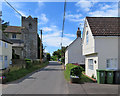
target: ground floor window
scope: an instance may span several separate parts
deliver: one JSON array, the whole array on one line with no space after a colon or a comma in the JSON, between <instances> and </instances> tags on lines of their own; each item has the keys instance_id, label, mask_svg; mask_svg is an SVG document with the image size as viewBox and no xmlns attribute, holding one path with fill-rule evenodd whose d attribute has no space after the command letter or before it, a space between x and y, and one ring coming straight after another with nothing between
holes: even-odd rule
<instances>
[{"instance_id":1,"label":"ground floor window","mask_svg":"<svg viewBox=\"0 0 120 96\"><path fill-rule=\"evenodd\" d=\"M93 70L93 59L88 59L88 68L92 70Z\"/></svg>"},{"instance_id":2,"label":"ground floor window","mask_svg":"<svg viewBox=\"0 0 120 96\"><path fill-rule=\"evenodd\" d=\"M0 62L3 62L3 56L0 56Z\"/></svg>"},{"instance_id":3,"label":"ground floor window","mask_svg":"<svg viewBox=\"0 0 120 96\"><path fill-rule=\"evenodd\" d=\"M117 62L118 64L117 58L110 58L106 60L106 68L116 69L117 67Z\"/></svg>"}]
</instances>

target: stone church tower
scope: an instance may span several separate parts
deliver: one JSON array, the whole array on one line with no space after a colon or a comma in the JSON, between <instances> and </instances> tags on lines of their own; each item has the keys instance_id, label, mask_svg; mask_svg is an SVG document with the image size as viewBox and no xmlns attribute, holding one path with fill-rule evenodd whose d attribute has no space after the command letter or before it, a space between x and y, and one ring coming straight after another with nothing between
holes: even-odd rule
<instances>
[{"instance_id":1,"label":"stone church tower","mask_svg":"<svg viewBox=\"0 0 120 96\"><path fill-rule=\"evenodd\" d=\"M37 33L37 22L38 24L37 18L32 18L30 15L29 17L25 18L27 17L22 17L22 27L24 27L24 29L22 34L22 38L24 42L24 58L37 59L38 57L38 42L37 38L38 40Z\"/></svg>"}]
</instances>

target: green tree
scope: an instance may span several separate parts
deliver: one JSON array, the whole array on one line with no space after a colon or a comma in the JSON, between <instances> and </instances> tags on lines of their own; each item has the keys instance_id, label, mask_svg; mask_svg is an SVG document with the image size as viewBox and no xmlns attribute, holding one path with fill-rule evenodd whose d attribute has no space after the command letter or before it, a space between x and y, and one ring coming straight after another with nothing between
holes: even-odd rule
<instances>
[{"instance_id":1,"label":"green tree","mask_svg":"<svg viewBox=\"0 0 120 96\"><path fill-rule=\"evenodd\" d=\"M47 60L50 61L51 57L50 53L47 53Z\"/></svg>"},{"instance_id":2,"label":"green tree","mask_svg":"<svg viewBox=\"0 0 120 96\"><path fill-rule=\"evenodd\" d=\"M64 63L65 61L65 51L67 47L62 47L62 51L61 49L57 49L59 50L53 52L52 56L52 60L56 61L57 60L61 59L61 62Z\"/></svg>"},{"instance_id":3,"label":"green tree","mask_svg":"<svg viewBox=\"0 0 120 96\"><path fill-rule=\"evenodd\" d=\"M8 25L9 27L9 22L4 22L4 20L2 20L2 31L4 31L7 27Z\"/></svg>"}]
</instances>

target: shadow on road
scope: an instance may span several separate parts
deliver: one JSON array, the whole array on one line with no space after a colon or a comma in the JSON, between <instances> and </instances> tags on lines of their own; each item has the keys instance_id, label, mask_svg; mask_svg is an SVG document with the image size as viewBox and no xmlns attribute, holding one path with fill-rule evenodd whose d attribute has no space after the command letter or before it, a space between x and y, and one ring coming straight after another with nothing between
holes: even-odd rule
<instances>
[{"instance_id":1,"label":"shadow on road","mask_svg":"<svg viewBox=\"0 0 120 96\"><path fill-rule=\"evenodd\" d=\"M61 66L61 64L57 63L58 64L54 63L51 63L47 66Z\"/></svg>"},{"instance_id":2,"label":"shadow on road","mask_svg":"<svg viewBox=\"0 0 120 96\"><path fill-rule=\"evenodd\" d=\"M52 69L46 68L48 69L44 69L41 71L63 71L63 69Z\"/></svg>"}]
</instances>

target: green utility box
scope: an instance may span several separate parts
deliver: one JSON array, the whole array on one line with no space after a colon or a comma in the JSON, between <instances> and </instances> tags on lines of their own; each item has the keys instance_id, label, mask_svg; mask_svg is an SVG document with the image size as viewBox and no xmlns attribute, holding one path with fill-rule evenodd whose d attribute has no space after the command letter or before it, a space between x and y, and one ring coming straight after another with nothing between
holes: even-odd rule
<instances>
[{"instance_id":1,"label":"green utility box","mask_svg":"<svg viewBox=\"0 0 120 96\"><path fill-rule=\"evenodd\" d=\"M116 84L120 84L120 70L118 70L114 72L114 83Z\"/></svg>"},{"instance_id":2,"label":"green utility box","mask_svg":"<svg viewBox=\"0 0 120 96\"><path fill-rule=\"evenodd\" d=\"M97 71L97 83L100 84L105 84L105 70L99 69Z\"/></svg>"},{"instance_id":3,"label":"green utility box","mask_svg":"<svg viewBox=\"0 0 120 96\"><path fill-rule=\"evenodd\" d=\"M114 74L114 70L106 70L106 74L107 78L106 83L109 84L113 84Z\"/></svg>"}]
</instances>

